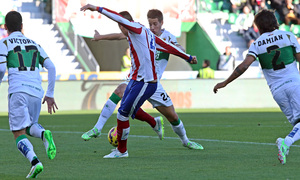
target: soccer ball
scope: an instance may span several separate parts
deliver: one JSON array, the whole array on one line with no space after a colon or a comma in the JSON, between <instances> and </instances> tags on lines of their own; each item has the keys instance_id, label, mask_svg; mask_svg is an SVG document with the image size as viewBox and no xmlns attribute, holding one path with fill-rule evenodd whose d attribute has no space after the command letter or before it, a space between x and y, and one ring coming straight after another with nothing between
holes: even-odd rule
<instances>
[{"instance_id":1,"label":"soccer ball","mask_svg":"<svg viewBox=\"0 0 300 180\"><path fill-rule=\"evenodd\" d=\"M115 147L119 146L118 145L117 134L117 127L113 127L109 130L108 135L108 140L111 145Z\"/></svg>"}]
</instances>

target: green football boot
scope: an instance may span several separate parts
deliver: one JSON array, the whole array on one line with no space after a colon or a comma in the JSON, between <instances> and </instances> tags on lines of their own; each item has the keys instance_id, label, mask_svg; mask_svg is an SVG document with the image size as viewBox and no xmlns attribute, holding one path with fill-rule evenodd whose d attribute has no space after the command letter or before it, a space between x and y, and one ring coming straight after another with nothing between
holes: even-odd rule
<instances>
[{"instance_id":1,"label":"green football boot","mask_svg":"<svg viewBox=\"0 0 300 180\"><path fill-rule=\"evenodd\" d=\"M90 140L92 137L96 138L100 136L101 134L100 130L99 132L98 130L95 126L94 128L88 131L83 134L82 134L81 138L86 141Z\"/></svg>"}]
</instances>

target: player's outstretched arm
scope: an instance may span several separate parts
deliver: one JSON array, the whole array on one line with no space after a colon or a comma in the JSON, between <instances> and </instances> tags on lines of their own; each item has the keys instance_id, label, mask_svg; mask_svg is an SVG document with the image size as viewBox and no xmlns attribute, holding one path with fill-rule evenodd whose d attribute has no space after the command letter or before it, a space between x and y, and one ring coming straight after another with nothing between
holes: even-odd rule
<instances>
[{"instance_id":1,"label":"player's outstretched arm","mask_svg":"<svg viewBox=\"0 0 300 180\"><path fill-rule=\"evenodd\" d=\"M184 52L179 48L171 43L169 43L156 36L155 35L156 45L157 50L171 54L178 56L184 59L188 62L192 64L197 64L197 60L196 56L192 56Z\"/></svg>"},{"instance_id":2,"label":"player's outstretched arm","mask_svg":"<svg viewBox=\"0 0 300 180\"><path fill-rule=\"evenodd\" d=\"M79 10L84 11L89 10L93 11L97 11L102 14L106 16L112 20L118 23L124 27L128 30L134 33L139 34L142 32L142 27L140 24L132 22L122 16L118 13L112 10L108 9L104 7L99 7L89 4L88 4L84 6Z\"/></svg>"},{"instance_id":3,"label":"player's outstretched arm","mask_svg":"<svg viewBox=\"0 0 300 180\"><path fill-rule=\"evenodd\" d=\"M126 36L122 33L113 33L104 35L100 35L100 34L96 29L95 31L94 38L90 40L93 40L91 41L107 40L119 40L126 39Z\"/></svg>"},{"instance_id":4,"label":"player's outstretched arm","mask_svg":"<svg viewBox=\"0 0 300 180\"><path fill-rule=\"evenodd\" d=\"M237 78L244 73L255 60L254 56L248 55L242 63L238 66L237 67L229 77L224 81L215 85L214 90L213 88L214 93L217 93L218 89L220 89L226 87L227 85L228 84L235 80Z\"/></svg>"},{"instance_id":5,"label":"player's outstretched arm","mask_svg":"<svg viewBox=\"0 0 300 180\"><path fill-rule=\"evenodd\" d=\"M52 114L52 110L55 114L55 109L59 109L58 108L55 102L54 97L54 91L56 75L56 70L54 65L50 59L48 58L46 58L43 64L44 66L48 71L48 86L45 97L44 98L42 103L43 105L46 101L47 103L48 109L48 113Z\"/></svg>"},{"instance_id":6,"label":"player's outstretched arm","mask_svg":"<svg viewBox=\"0 0 300 180\"><path fill-rule=\"evenodd\" d=\"M179 44L176 44L176 46L184 52L186 52L184 48Z\"/></svg>"},{"instance_id":7,"label":"player's outstretched arm","mask_svg":"<svg viewBox=\"0 0 300 180\"><path fill-rule=\"evenodd\" d=\"M91 5L92 4L88 4L80 8L81 11L91 10L92 11L97 11L97 6Z\"/></svg>"}]
</instances>

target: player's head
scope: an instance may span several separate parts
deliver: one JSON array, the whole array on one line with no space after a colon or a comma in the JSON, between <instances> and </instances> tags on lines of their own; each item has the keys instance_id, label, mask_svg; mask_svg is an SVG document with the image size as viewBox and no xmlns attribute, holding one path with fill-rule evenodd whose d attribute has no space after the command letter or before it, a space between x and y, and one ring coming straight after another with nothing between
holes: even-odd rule
<instances>
[{"instance_id":1,"label":"player's head","mask_svg":"<svg viewBox=\"0 0 300 180\"><path fill-rule=\"evenodd\" d=\"M210 66L210 61L206 59L203 61L203 66L202 64L203 68L205 68Z\"/></svg>"},{"instance_id":2,"label":"player's head","mask_svg":"<svg viewBox=\"0 0 300 180\"><path fill-rule=\"evenodd\" d=\"M261 35L262 34L266 32L270 32L274 31L274 30L279 28L279 25L276 18L273 10L267 10L263 9L257 14L255 16L254 22L258 29Z\"/></svg>"},{"instance_id":3,"label":"player's head","mask_svg":"<svg viewBox=\"0 0 300 180\"><path fill-rule=\"evenodd\" d=\"M149 27L152 32L156 35L159 36L161 33L161 31L163 23L163 15L161 11L157 9L152 9L148 11L147 16L149 24Z\"/></svg>"},{"instance_id":4,"label":"player's head","mask_svg":"<svg viewBox=\"0 0 300 180\"><path fill-rule=\"evenodd\" d=\"M121 16L130 21L133 21L133 18L132 17L128 11L123 11L119 13ZM128 30L124 27L122 25L118 24L121 31L125 36L128 36Z\"/></svg>"},{"instance_id":5,"label":"player's head","mask_svg":"<svg viewBox=\"0 0 300 180\"><path fill-rule=\"evenodd\" d=\"M230 55L231 53L231 47L230 46L226 46L225 49L225 53L226 55Z\"/></svg>"},{"instance_id":6,"label":"player's head","mask_svg":"<svg viewBox=\"0 0 300 180\"><path fill-rule=\"evenodd\" d=\"M10 13L9 11L5 17L5 27L8 31L10 33L17 31L21 31L22 29L22 17L20 13L16 11L10 11Z\"/></svg>"}]
</instances>

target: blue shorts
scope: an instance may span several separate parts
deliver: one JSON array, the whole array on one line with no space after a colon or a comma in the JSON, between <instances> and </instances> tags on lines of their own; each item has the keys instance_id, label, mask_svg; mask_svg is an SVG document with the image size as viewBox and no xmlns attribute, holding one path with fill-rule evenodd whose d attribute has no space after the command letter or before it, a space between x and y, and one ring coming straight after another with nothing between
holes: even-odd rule
<instances>
[{"instance_id":1,"label":"blue shorts","mask_svg":"<svg viewBox=\"0 0 300 180\"><path fill-rule=\"evenodd\" d=\"M118 113L123 117L118 117L118 119L123 120L128 120L128 117L131 116L133 120L137 111L142 105L145 101L153 95L157 88L157 83L146 83L142 81L140 81L130 80L130 81L127 86L122 99L121 104L118 110Z\"/></svg>"}]
</instances>

